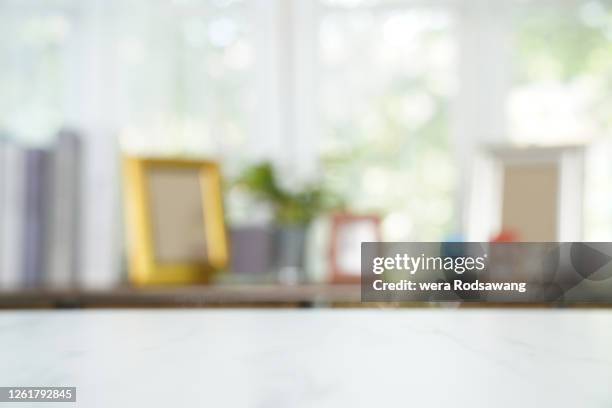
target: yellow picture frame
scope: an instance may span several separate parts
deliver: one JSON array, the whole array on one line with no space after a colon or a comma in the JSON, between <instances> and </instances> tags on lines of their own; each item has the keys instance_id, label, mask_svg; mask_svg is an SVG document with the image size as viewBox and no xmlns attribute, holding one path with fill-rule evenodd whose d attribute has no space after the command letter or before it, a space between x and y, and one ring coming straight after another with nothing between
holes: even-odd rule
<instances>
[{"instance_id":1,"label":"yellow picture frame","mask_svg":"<svg viewBox=\"0 0 612 408\"><path fill-rule=\"evenodd\" d=\"M222 200L221 178L218 164L212 161L154 158L126 157L123 161L126 215L129 273L129 281L137 286L154 285L209 283L212 274L226 268L228 261L228 247ZM148 174L153 169L171 169L187 170L192 169L197 171L200 188L204 235L203 240L206 244L206 261L195 261L191 260L164 262L158 260L154 236L154 221L152 215L152 201Z\"/></svg>"}]
</instances>

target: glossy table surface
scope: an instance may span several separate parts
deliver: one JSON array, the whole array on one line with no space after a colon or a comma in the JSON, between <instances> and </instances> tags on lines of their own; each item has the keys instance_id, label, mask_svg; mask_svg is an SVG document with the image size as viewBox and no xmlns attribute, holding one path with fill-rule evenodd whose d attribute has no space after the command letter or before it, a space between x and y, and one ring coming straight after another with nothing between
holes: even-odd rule
<instances>
[{"instance_id":1,"label":"glossy table surface","mask_svg":"<svg viewBox=\"0 0 612 408\"><path fill-rule=\"evenodd\" d=\"M519 309L487 309L329 310L142 310L0 311L0 386L77 386L77 403L20 403L15 406L142 407L441 407L448 406L491 407L612 407L612 310Z\"/></svg>"}]
</instances>

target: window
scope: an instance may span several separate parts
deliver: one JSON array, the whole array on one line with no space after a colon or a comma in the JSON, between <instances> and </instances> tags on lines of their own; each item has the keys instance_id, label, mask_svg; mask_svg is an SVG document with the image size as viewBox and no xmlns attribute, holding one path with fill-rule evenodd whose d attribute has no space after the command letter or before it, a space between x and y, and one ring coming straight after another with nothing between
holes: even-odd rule
<instances>
[{"instance_id":1,"label":"window","mask_svg":"<svg viewBox=\"0 0 612 408\"><path fill-rule=\"evenodd\" d=\"M235 158L240 146L244 144L249 130L249 105L252 101L249 84L253 53L250 37L252 30L245 1L156 1L129 0L117 3L118 25L116 29L121 100L125 105L121 110L121 136L124 147L129 150L197 154L211 154Z\"/></svg>"},{"instance_id":2,"label":"window","mask_svg":"<svg viewBox=\"0 0 612 408\"><path fill-rule=\"evenodd\" d=\"M585 240L604 241L612 239L612 165L609 158L612 153L612 100L610 96L612 80L612 5L608 2L594 0L564 1L561 8L557 3L530 4L517 10L514 31L515 72L508 102L508 113L511 127L509 135L512 140L522 143L556 144L563 143L591 143L585 162L585 225L584 236Z\"/></svg>"},{"instance_id":3,"label":"window","mask_svg":"<svg viewBox=\"0 0 612 408\"><path fill-rule=\"evenodd\" d=\"M353 209L365 211L381 211L387 214L385 226L390 239L440 239L450 232L455 183L452 154L449 143L449 112L455 86L455 42L453 38L453 19L450 10L393 6L332 7L336 2L330 2L321 17L319 37L320 79L320 112L323 132L321 146L326 168L327 181L333 189L342 193Z\"/></svg>"},{"instance_id":4,"label":"window","mask_svg":"<svg viewBox=\"0 0 612 408\"><path fill-rule=\"evenodd\" d=\"M497 142L546 143L595 142L587 160L586 239L612 239L612 164L608 159L612 124L612 5L604 0L504 1L443 0L431 1L397 0L0 0L0 128L30 143L44 143L62 124L77 125L93 136L88 141L88 162L101 179L90 185L116 186L116 174L107 170L106 162L116 155L115 135L125 150L143 153L206 154L222 160L224 167L236 168L267 156L289 165L287 174L297 173L291 166L320 165L326 186L344 196L355 211L377 211L386 214L384 226L389 239L440 240L460 230L471 153L494 133Z\"/></svg>"},{"instance_id":5,"label":"window","mask_svg":"<svg viewBox=\"0 0 612 408\"><path fill-rule=\"evenodd\" d=\"M57 129L63 124L67 95L67 65L69 49L69 38L73 33L73 21L72 14L67 2L54 1L45 3L44 7L36 7L33 2L0 2L0 80L1 95L0 102L0 130L17 134L23 140L30 144L39 144L47 141L51 132Z\"/></svg>"},{"instance_id":6,"label":"window","mask_svg":"<svg viewBox=\"0 0 612 408\"><path fill-rule=\"evenodd\" d=\"M232 0L189 1L135 0L116 1L76 0L41 2L27 0L21 1L0 1L0 53L0 86L3 96L0 102L0 125L21 140L43 143L62 125L76 125L89 110L98 110L95 126L103 126L119 136L125 149L142 152L205 153L221 156L244 143L248 130L249 104L253 99L249 93L249 75L254 53L249 38L251 30L244 1Z\"/></svg>"},{"instance_id":7,"label":"window","mask_svg":"<svg viewBox=\"0 0 612 408\"><path fill-rule=\"evenodd\" d=\"M509 100L509 110L512 138L517 141L546 143L575 142L589 141L604 134L612 128L612 102L609 97L609 90L612 85L612 5L599 1L585 1L563 2L563 8L556 4L532 5L520 9L515 20L515 76Z\"/></svg>"}]
</instances>

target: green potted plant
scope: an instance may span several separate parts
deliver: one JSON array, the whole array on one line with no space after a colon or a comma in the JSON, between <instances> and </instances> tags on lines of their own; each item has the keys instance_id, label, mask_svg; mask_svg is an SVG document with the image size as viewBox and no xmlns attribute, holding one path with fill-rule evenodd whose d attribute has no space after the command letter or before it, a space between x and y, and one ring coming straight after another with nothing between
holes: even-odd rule
<instances>
[{"instance_id":1,"label":"green potted plant","mask_svg":"<svg viewBox=\"0 0 612 408\"><path fill-rule=\"evenodd\" d=\"M304 280L304 257L307 229L312 220L321 213L335 207L341 206L340 201L326 190L319 184L311 184L297 191L291 191L282 187L278 180L277 175L271 163L265 162L248 167L236 181L236 185L248 191L258 199L267 202L272 206L276 225L275 242L275 264L279 271L279 279L288 283L293 283Z\"/></svg>"}]
</instances>

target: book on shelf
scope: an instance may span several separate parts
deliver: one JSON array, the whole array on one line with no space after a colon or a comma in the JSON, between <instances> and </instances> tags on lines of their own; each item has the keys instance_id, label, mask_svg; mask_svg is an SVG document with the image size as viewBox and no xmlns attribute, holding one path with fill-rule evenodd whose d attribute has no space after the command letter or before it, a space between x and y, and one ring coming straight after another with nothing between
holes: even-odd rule
<instances>
[{"instance_id":1,"label":"book on shelf","mask_svg":"<svg viewBox=\"0 0 612 408\"><path fill-rule=\"evenodd\" d=\"M47 287L68 287L76 284L78 264L79 263L81 238L80 229L82 212L81 207L81 156L82 144L80 134L72 130L64 129L59 132L50 150L48 181L49 186L48 209L47 252L46 273L44 282Z\"/></svg>"},{"instance_id":2,"label":"book on shelf","mask_svg":"<svg viewBox=\"0 0 612 408\"><path fill-rule=\"evenodd\" d=\"M81 230L83 238L82 257L80 264L77 284L81 287L96 289L114 287L121 283L124 278L122 274L122 260L121 255L123 231L121 222L120 183L119 145L112 129L96 128L89 131L83 138L83 207L83 213Z\"/></svg>"},{"instance_id":3,"label":"book on shelf","mask_svg":"<svg viewBox=\"0 0 612 408\"><path fill-rule=\"evenodd\" d=\"M23 288L52 287L57 288L73 286L78 282L77 273L82 245L81 225L83 216L82 205L82 143L80 133L63 129L48 147L27 147L7 138L0 139L0 290L11 290Z\"/></svg>"},{"instance_id":4,"label":"book on shelf","mask_svg":"<svg viewBox=\"0 0 612 408\"><path fill-rule=\"evenodd\" d=\"M49 150L40 148L27 148L24 153L25 173L24 181L25 199L24 233L23 238L23 273L24 287L38 287L42 285L46 266L47 220L48 213L47 209L49 194L49 186L47 180L48 175L50 154Z\"/></svg>"},{"instance_id":5,"label":"book on shelf","mask_svg":"<svg viewBox=\"0 0 612 408\"><path fill-rule=\"evenodd\" d=\"M23 267L23 250L25 210L25 174L24 149L4 136L0 142L0 289L16 289L22 286L24 282L22 273Z\"/></svg>"}]
</instances>

